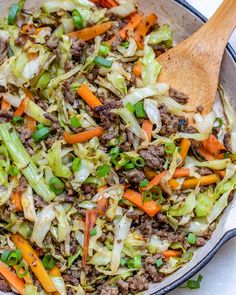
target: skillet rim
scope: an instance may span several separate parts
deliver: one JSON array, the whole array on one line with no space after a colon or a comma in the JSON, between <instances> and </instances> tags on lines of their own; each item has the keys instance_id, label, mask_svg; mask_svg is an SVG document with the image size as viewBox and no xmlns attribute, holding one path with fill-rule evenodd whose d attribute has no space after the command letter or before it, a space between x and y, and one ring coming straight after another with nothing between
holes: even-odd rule
<instances>
[{"instance_id":1,"label":"skillet rim","mask_svg":"<svg viewBox=\"0 0 236 295\"><path fill-rule=\"evenodd\" d=\"M236 228L225 232L223 236L222 237L211 251L195 266L188 272L181 277L165 287L164 287L160 290L156 292L152 293L152 295L164 295L180 286L181 285L196 274L198 272L205 266L206 266L219 250L226 242L235 237L236 237ZM205 23L208 19L201 13L191 5L187 2L184 0L173 0L176 2L181 5L188 10ZM232 46L228 43L227 48L227 50L235 63L236 63L236 53Z\"/></svg>"}]
</instances>

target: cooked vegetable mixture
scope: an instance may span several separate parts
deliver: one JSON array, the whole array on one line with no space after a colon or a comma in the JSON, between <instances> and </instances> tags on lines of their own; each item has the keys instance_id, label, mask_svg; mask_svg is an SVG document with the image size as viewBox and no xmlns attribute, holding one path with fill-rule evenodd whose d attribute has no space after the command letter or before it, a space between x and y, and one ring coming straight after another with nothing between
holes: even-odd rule
<instances>
[{"instance_id":1,"label":"cooked vegetable mixture","mask_svg":"<svg viewBox=\"0 0 236 295\"><path fill-rule=\"evenodd\" d=\"M231 132L234 118L233 111L222 89L220 89L225 116L217 116L216 112L205 114L202 105L195 109L188 105L188 97L165 84L157 82L161 67L157 60L158 56L173 46L171 27L166 24L158 24L158 16L153 13L145 15L138 11L134 1L122 0L50 0L39 9L31 10L24 8L24 0L11 6L7 17L0 22L0 252L0 291L27 295L48 294L99 294L103 295L138 294L148 289L149 283L157 283L189 261L197 248L205 244L216 227L218 218L233 197L232 192L236 187L235 161L236 157L235 133ZM188 112L195 112L194 123L190 125L187 118Z\"/></svg>"}]
</instances>

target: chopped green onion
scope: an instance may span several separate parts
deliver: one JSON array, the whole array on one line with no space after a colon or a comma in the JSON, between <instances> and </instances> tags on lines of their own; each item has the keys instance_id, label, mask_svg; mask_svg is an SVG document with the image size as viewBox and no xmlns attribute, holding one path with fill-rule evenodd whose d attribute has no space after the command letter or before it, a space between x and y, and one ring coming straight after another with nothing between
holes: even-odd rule
<instances>
[{"instance_id":1,"label":"chopped green onion","mask_svg":"<svg viewBox=\"0 0 236 295\"><path fill-rule=\"evenodd\" d=\"M23 118L19 116L14 116L16 117L13 117L12 121L14 125L19 126L23 125L24 123L24 119Z\"/></svg>"},{"instance_id":2,"label":"chopped green onion","mask_svg":"<svg viewBox=\"0 0 236 295\"><path fill-rule=\"evenodd\" d=\"M152 198L152 192L148 191L144 191L142 194L142 199L143 203L146 202L154 200Z\"/></svg>"},{"instance_id":3,"label":"chopped green onion","mask_svg":"<svg viewBox=\"0 0 236 295\"><path fill-rule=\"evenodd\" d=\"M36 130L39 130L43 128L45 126L41 123L36 126Z\"/></svg>"},{"instance_id":4,"label":"chopped green onion","mask_svg":"<svg viewBox=\"0 0 236 295\"><path fill-rule=\"evenodd\" d=\"M49 72L44 72L41 76L37 82L37 83L36 87L42 90L46 89L49 83L50 83L51 77L51 76Z\"/></svg>"},{"instance_id":5,"label":"chopped green onion","mask_svg":"<svg viewBox=\"0 0 236 295\"><path fill-rule=\"evenodd\" d=\"M101 55L106 56L110 51L110 45L107 43L103 42L100 47L99 50L99 55Z\"/></svg>"},{"instance_id":6,"label":"chopped green onion","mask_svg":"<svg viewBox=\"0 0 236 295\"><path fill-rule=\"evenodd\" d=\"M140 167L144 167L145 166L145 162L143 158L139 156L139 157L132 158L132 162L133 162L135 166Z\"/></svg>"},{"instance_id":7,"label":"chopped green onion","mask_svg":"<svg viewBox=\"0 0 236 295\"><path fill-rule=\"evenodd\" d=\"M127 170L131 170L135 168L135 165L131 162L129 163L128 163L123 167Z\"/></svg>"},{"instance_id":8,"label":"chopped green onion","mask_svg":"<svg viewBox=\"0 0 236 295\"><path fill-rule=\"evenodd\" d=\"M17 4L15 3L11 6L8 12L8 17L7 22L8 20L8 25L15 25L16 21L16 19L19 13L23 7L25 2L25 0L20 0Z\"/></svg>"},{"instance_id":9,"label":"chopped green onion","mask_svg":"<svg viewBox=\"0 0 236 295\"><path fill-rule=\"evenodd\" d=\"M81 162L81 159L79 158L74 158L73 162L72 163L72 168L73 172L77 172L79 170Z\"/></svg>"},{"instance_id":10,"label":"chopped green onion","mask_svg":"<svg viewBox=\"0 0 236 295\"><path fill-rule=\"evenodd\" d=\"M90 230L90 236L94 236L97 235L97 229L96 228L92 228L94 229Z\"/></svg>"},{"instance_id":11,"label":"chopped green onion","mask_svg":"<svg viewBox=\"0 0 236 295\"><path fill-rule=\"evenodd\" d=\"M214 126L215 128L219 128L222 127L223 123L223 122L222 118L218 117L217 117L214 122Z\"/></svg>"},{"instance_id":12,"label":"chopped green onion","mask_svg":"<svg viewBox=\"0 0 236 295\"><path fill-rule=\"evenodd\" d=\"M139 186L142 188L145 188L149 183L150 182L146 179L144 179L140 182Z\"/></svg>"},{"instance_id":13,"label":"chopped green onion","mask_svg":"<svg viewBox=\"0 0 236 295\"><path fill-rule=\"evenodd\" d=\"M115 165L118 170L119 168L125 166L128 162L129 164L129 156L124 153L118 153L120 154L116 154L111 157L111 163Z\"/></svg>"},{"instance_id":14,"label":"chopped green onion","mask_svg":"<svg viewBox=\"0 0 236 295\"><path fill-rule=\"evenodd\" d=\"M164 200L163 195L161 189L157 186L154 186L153 189L155 192L156 194L157 192L156 199L154 198L154 194L153 196L153 200L157 200L158 198L158 204L162 204L165 199Z\"/></svg>"},{"instance_id":15,"label":"chopped green onion","mask_svg":"<svg viewBox=\"0 0 236 295\"><path fill-rule=\"evenodd\" d=\"M188 243L193 245L194 244L196 243L196 235L192 233L189 233L188 236Z\"/></svg>"},{"instance_id":16,"label":"chopped green onion","mask_svg":"<svg viewBox=\"0 0 236 295\"><path fill-rule=\"evenodd\" d=\"M142 118L146 117L146 114L144 109L143 102L141 101L137 103L134 105L135 110L135 114L137 118Z\"/></svg>"},{"instance_id":17,"label":"chopped green onion","mask_svg":"<svg viewBox=\"0 0 236 295\"><path fill-rule=\"evenodd\" d=\"M80 13L77 9L74 9L72 12L72 16L73 22L76 28L80 29L83 28L83 19Z\"/></svg>"},{"instance_id":18,"label":"chopped green onion","mask_svg":"<svg viewBox=\"0 0 236 295\"><path fill-rule=\"evenodd\" d=\"M81 127L81 124L79 120L76 116L74 116L70 119L70 123L73 128L77 128Z\"/></svg>"},{"instance_id":19,"label":"chopped green onion","mask_svg":"<svg viewBox=\"0 0 236 295\"><path fill-rule=\"evenodd\" d=\"M23 278L27 275L29 271L28 267L25 263L24 261L21 261L19 265L17 265L16 269L16 273L19 278Z\"/></svg>"},{"instance_id":20,"label":"chopped green onion","mask_svg":"<svg viewBox=\"0 0 236 295\"><path fill-rule=\"evenodd\" d=\"M6 264L10 266L13 266L17 264L22 258L22 254L21 250L17 249L15 250L10 252L10 253L7 258Z\"/></svg>"},{"instance_id":21,"label":"chopped green onion","mask_svg":"<svg viewBox=\"0 0 236 295\"><path fill-rule=\"evenodd\" d=\"M164 147L164 150L166 154L173 154L176 148L176 145L173 143L166 143Z\"/></svg>"},{"instance_id":22,"label":"chopped green onion","mask_svg":"<svg viewBox=\"0 0 236 295\"><path fill-rule=\"evenodd\" d=\"M164 264L162 258L160 258L156 260L156 265L158 268Z\"/></svg>"},{"instance_id":23,"label":"chopped green onion","mask_svg":"<svg viewBox=\"0 0 236 295\"><path fill-rule=\"evenodd\" d=\"M134 259L134 268L139 269L141 269L142 264L141 261L141 255L139 254L135 256Z\"/></svg>"},{"instance_id":24,"label":"chopped green onion","mask_svg":"<svg viewBox=\"0 0 236 295\"><path fill-rule=\"evenodd\" d=\"M12 251L6 250L2 253L1 258L1 260L5 263L7 264L7 260L11 252Z\"/></svg>"},{"instance_id":25,"label":"chopped green onion","mask_svg":"<svg viewBox=\"0 0 236 295\"><path fill-rule=\"evenodd\" d=\"M42 261L43 264L46 270L51 270L55 265L55 261L52 255L48 254L49 255L45 255Z\"/></svg>"},{"instance_id":26,"label":"chopped green onion","mask_svg":"<svg viewBox=\"0 0 236 295\"><path fill-rule=\"evenodd\" d=\"M127 110L128 109L131 113L134 113L135 112L135 108L133 104L129 103L128 102L125 106Z\"/></svg>"},{"instance_id":27,"label":"chopped green onion","mask_svg":"<svg viewBox=\"0 0 236 295\"><path fill-rule=\"evenodd\" d=\"M115 147L111 149L109 153L111 155L119 154L120 150L119 147Z\"/></svg>"},{"instance_id":28,"label":"chopped green onion","mask_svg":"<svg viewBox=\"0 0 236 295\"><path fill-rule=\"evenodd\" d=\"M122 43L121 46L127 49L129 46L129 41L126 41Z\"/></svg>"},{"instance_id":29,"label":"chopped green onion","mask_svg":"<svg viewBox=\"0 0 236 295\"><path fill-rule=\"evenodd\" d=\"M127 265L129 269L133 269L134 267L134 259L133 258L129 258L127 262Z\"/></svg>"},{"instance_id":30,"label":"chopped green onion","mask_svg":"<svg viewBox=\"0 0 236 295\"><path fill-rule=\"evenodd\" d=\"M111 67L113 63L113 61L111 60L105 59L102 57L98 56L94 58L93 63L97 65L99 65L107 68L111 68Z\"/></svg>"},{"instance_id":31,"label":"chopped green onion","mask_svg":"<svg viewBox=\"0 0 236 295\"><path fill-rule=\"evenodd\" d=\"M60 179L56 177L51 177L53 178L50 178L49 182L49 186L50 190L56 194L57 195L61 194L64 188L64 184Z\"/></svg>"},{"instance_id":32,"label":"chopped green onion","mask_svg":"<svg viewBox=\"0 0 236 295\"><path fill-rule=\"evenodd\" d=\"M96 173L98 177L104 177L108 175L106 174L108 174L110 170L110 166L106 164L103 165L98 168Z\"/></svg>"},{"instance_id":33,"label":"chopped green onion","mask_svg":"<svg viewBox=\"0 0 236 295\"><path fill-rule=\"evenodd\" d=\"M190 289L198 289L200 288L200 284L203 278L203 276L201 275L199 275L197 280L188 280L187 283L186 287Z\"/></svg>"},{"instance_id":34,"label":"chopped green onion","mask_svg":"<svg viewBox=\"0 0 236 295\"><path fill-rule=\"evenodd\" d=\"M50 129L48 127L44 127L40 129L35 131L33 135L34 136L32 136L36 143L37 141L37 143L40 142L42 140L46 139L50 134Z\"/></svg>"},{"instance_id":35,"label":"chopped green onion","mask_svg":"<svg viewBox=\"0 0 236 295\"><path fill-rule=\"evenodd\" d=\"M9 174L12 176L17 176L19 174L20 170L18 169L19 168L13 165L12 164L9 168Z\"/></svg>"},{"instance_id":36,"label":"chopped green onion","mask_svg":"<svg viewBox=\"0 0 236 295\"><path fill-rule=\"evenodd\" d=\"M224 158L224 159L229 158L230 158L230 154L231 153L227 152L223 154Z\"/></svg>"},{"instance_id":37,"label":"chopped green onion","mask_svg":"<svg viewBox=\"0 0 236 295\"><path fill-rule=\"evenodd\" d=\"M127 264L127 260L125 258L121 257L120 260L120 264L121 266L125 266Z\"/></svg>"}]
</instances>

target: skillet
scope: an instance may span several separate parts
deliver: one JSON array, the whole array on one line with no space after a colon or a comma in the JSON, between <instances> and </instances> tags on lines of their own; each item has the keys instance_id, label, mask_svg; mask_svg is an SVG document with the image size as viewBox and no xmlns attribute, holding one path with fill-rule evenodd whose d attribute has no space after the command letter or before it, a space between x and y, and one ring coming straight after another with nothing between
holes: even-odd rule
<instances>
[{"instance_id":1,"label":"skillet","mask_svg":"<svg viewBox=\"0 0 236 295\"><path fill-rule=\"evenodd\" d=\"M192 260L160 283L151 285L148 291L143 294L147 295L150 294L163 295L174 289L182 284L196 273L210 261L221 247L225 243L230 239L236 236L236 216L235 212L236 208L236 198L229 205L220 219L218 225L211 238L204 247L199 248L196 252ZM160 24L167 23L173 28L175 42L178 43L196 31L207 19L197 11L184 0L139 0L139 9L146 13L150 12L154 12L158 15ZM236 99L233 100L236 89L235 79L236 73L236 54L230 45L228 45L223 61L220 81L225 90L227 95L230 99L232 106L236 109ZM16 1L13 0L6 1L1 1L0 8L2 15L6 15L9 6ZM38 6L46 0L32 0L26 2L29 7ZM215 103L215 107L220 114L222 108L219 97ZM1 292L0 294L6 294Z\"/></svg>"}]
</instances>

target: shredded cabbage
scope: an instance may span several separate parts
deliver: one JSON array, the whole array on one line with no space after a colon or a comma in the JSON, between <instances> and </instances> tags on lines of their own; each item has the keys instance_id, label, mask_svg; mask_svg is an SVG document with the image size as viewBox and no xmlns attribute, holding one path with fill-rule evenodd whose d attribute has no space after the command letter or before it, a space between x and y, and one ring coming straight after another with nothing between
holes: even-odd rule
<instances>
[{"instance_id":1,"label":"shredded cabbage","mask_svg":"<svg viewBox=\"0 0 236 295\"><path fill-rule=\"evenodd\" d=\"M173 41L172 36L172 31L169 25L163 25L156 31L154 31L150 33L150 37L148 43L151 45L157 45L163 42L163 43L169 47L172 46Z\"/></svg>"},{"instance_id":2,"label":"shredded cabbage","mask_svg":"<svg viewBox=\"0 0 236 295\"><path fill-rule=\"evenodd\" d=\"M189 214L194 210L196 203L196 195L195 190L188 195L186 196L184 201L182 202L176 203L175 205L171 206L169 210L168 209L168 214L171 216L181 216Z\"/></svg>"},{"instance_id":3,"label":"shredded cabbage","mask_svg":"<svg viewBox=\"0 0 236 295\"><path fill-rule=\"evenodd\" d=\"M157 133L161 130L162 126L161 118L159 108L158 110L158 105L156 101L151 99L144 99L144 107L145 113L146 113L148 118L152 123L156 125L156 127L154 131L153 132Z\"/></svg>"},{"instance_id":4,"label":"shredded cabbage","mask_svg":"<svg viewBox=\"0 0 236 295\"><path fill-rule=\"evenodd\" d=\"M170 247L171 243L166 239L162 239L156 235L152 235L147 245L148 252L152 254L161 253L165 251Z\"/></svg>"},{"instance_id":5,"label":"shredded cabbage","mask_svg":"<svg viewBox=\"0 0 236 295\"><path fill-rule=\"evenodd\" d=\"M23 209L24 215L25 218L32 222L35 222L36 220L36 212L34 204L33 191L30 185L29 185L25 191L21 194L21 201Z\"/></svg>"}]
</instances>

